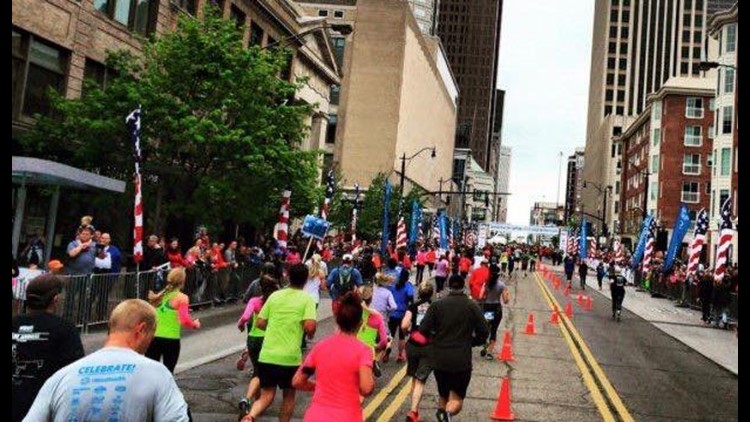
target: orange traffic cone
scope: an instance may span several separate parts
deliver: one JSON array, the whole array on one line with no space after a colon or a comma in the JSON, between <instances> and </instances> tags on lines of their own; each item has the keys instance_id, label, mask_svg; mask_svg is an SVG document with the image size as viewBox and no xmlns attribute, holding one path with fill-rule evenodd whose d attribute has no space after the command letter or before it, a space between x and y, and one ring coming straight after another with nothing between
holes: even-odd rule
<instances>
[{"instance_id":1,"label":"orange traffic cone","mask_svg":"<svg viewBox=\"0 0 750 422\"><path fill-rule=\"evenodd\" d=\"M559 322L559 314L557 308L554 308L553 311L550 321L551 324L557 325Z\"/></svg>"},{"instance_id":2,"label":"orange traffic cone","mask_svg":"<svg viewBox=\"0 0 750 422\"><path fill-rule=\"evenodd\" d=\"M581 293L580 292L577 296L577 301L580 306L583 306L584 302L584 295Z\"/></svg>"},{"instance_id":3,"label":"orange traffic cone","mask_svg":"<svg viewBox=\"0 0 750 422\"><path fill-rule=\"evenodd\" d=\"M592 310L593 306L593 301L591 296L587 296L586 298L585 305L585 309L588 310Z\"/></svg>"},{"instance_id":4,"label":"orange traffic cone","mask_svg":"<svg viewBox=\"0 0 750 422\"><path fill-rule=\"evenodd\" d=\"M510 382L508 376L502 379L500 391L496 408L491 416L491 420L504 421L512 421L516 419L511 409L511 399Z\"/></svg>"},{"instance_id":5,"label":"orange traffic cone","mask_svg":"<svg viewBox=\"0 0 750 422\"><path fill-rule=\"evenodd\" d=\"M515 359L513 355L512 348L512 341L511 336L509 331L505 331L502 345L501 352L498 357L498 360L505 361L514 361Z\"/></svg>"},{"instance_id":6,"label":"orange traffic cone","mask_svg":"<svg viewBox=\"0 0 750 422\"><path fill-rule=\"evenodd\" d=\"M528 319L526 327L524 333L530 335L535 335L535 321L534 314L530 313L528 317Z\"/></svg>"},{"instance_id":7,"label":"orange traffic cone","mask_svg":"<svg viewBox=\"0 0 750 422\"><path fill-rule=\"evenodd\" d=\"M570 286L566 285L566 286L563 293L565 297L570 296Z\"/></svg>"},{"instance_id":8,"label":"orange traffic cone","mask_svg":"<svg viewBox=\"0 0 750 422\"><path fill-rule=\"evenodd\" d=\"M566 305L565 309L565 313L568 318L572 318L573 316L573 310L572 303L569 301Z\"/></svg>"}]
</instances>

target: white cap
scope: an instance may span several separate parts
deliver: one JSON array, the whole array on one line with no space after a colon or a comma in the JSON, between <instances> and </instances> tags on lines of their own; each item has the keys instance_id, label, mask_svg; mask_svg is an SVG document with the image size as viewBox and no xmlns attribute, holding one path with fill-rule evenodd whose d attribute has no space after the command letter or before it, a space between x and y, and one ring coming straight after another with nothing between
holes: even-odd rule
<instances>
[{"instance_id":1,"label":"white cap","mask_svg":"<svg viewBox=\"0 0 750 422\"><path fill-rule=\"evenodd\" d=\"M342 258L344 262L345 261L352 261L353 259L353 258L352 254L344 254Z\"/></svg>"}]
</instances>

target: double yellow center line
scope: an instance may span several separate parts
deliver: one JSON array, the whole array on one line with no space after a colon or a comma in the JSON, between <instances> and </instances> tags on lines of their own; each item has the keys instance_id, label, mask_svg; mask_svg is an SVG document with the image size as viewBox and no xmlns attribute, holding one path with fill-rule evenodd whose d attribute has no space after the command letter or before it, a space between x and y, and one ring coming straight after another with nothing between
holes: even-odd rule
<instances>
[{"instance_id":1,"label":"double yellow center line","mask_svg":"<svg viewBox=\"0 0 750 422\"><path fill-rule=\"evenodd\" d=\"M632 422L634 420L614 388L606 376L578 331L568 317L561 312L562 308L559 303L538 273L533 273L544 297L551 309L557 309L561 322L559 326L565 340L583 377L584 383L591 393L596 407L606 422L615 421Z\"/></svg>"},{"instance_id":2,"label":"double yellow center line","mask_svg":"<svg viewBox=\"0 0 750 422\"><path fill-rule=\"evenodd\" d=\"M365 408L363 413L365 420L370 420L374 413L383 403L388 396L400 385L406 374L406 364L391 378L389 383L373 398ZM410 380L407 381L390 404L380 415L375 421L382 422L390 421L406 399L410 390Z\"/></svg>"}]
</instances>

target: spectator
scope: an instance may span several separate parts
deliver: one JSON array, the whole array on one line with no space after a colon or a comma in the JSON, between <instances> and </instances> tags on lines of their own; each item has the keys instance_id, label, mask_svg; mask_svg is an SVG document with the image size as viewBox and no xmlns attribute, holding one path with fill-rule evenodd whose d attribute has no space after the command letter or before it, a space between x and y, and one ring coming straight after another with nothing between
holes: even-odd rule
<instances>
[{"instance_id":1,"label":"spectator","mask_svg":"<svg viewBox=\"0 0 750 422\"><path fill-rule=\"evenodd\" d=\"M188 268L193 265L182 255L178 238L172 237L170 242L166 249L167 260L170 262L170 267L174 269L175 268L184 267Z\"/></svg>"},{"instance_id":2,"label":"spectator","mask_svg":"<svg viewBox=\"0 0 750 422\"><path fill-rule=\"evenodd\" d=\"M70 258L68 262L67 269L68 274L73 275L86 275L91 274L94 268L96 256L95 245L92 239L94 231L93 226L87 225L79 227L77 238L69 243L67 247L67 253Z\"/></svg>"},{"instance_id":3,"label":"spectator","mask_svg":"<svg viewBox=\"0 0 750 422\"><path fill-rule=\"evenodd\" d=\"M79 333L73 325L55 314L59 304L62 287L62 280L54 274L46 274L34 278L29 284L26 292L28 313L14 317L12 321L12 395L11 399L12 421L20 421L28 411L44 382L58 370L82 357L84 353Z\"/></svg>"},{"instance_id":4,"label":"spectator","mask_svg":"<svg viewBox=\"0 0 750 422\"><path fill-rule=\"evenodd\" d=\"M119 304L113 311L109 321L109 334L104 348L61 369L46 381L25 420L30 422L57 420L89 420L93 407L110 420L135 421L174 421L183 422L189 420L187 405L171 373L161 364L142 356L153 338L156 325L155 311L147 302L137 299L129 299Z\"/></svg>"}]
</instances>

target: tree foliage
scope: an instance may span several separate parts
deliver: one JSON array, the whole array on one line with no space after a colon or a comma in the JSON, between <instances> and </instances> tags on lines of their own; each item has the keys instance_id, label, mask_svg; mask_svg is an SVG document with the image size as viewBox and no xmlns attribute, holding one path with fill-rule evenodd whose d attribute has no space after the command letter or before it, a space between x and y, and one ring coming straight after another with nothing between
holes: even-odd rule
<instances>
[{"instance_id":1,"label":"tree foliage","mask_svg":"<svg viewBox=\"0 0 750 422\"><path fill-rule=\"evenodd\" d=\"M25 140L26 146L40 155L130 182L133 169L132 146L124 125L125 116L140 104L142 108L142 136L144 197L148 212L158 199L164 217L176 216L204 221L230 221L268 228L274 221L281 192L286 186L293 190L293 216L311 212L322 194L318 184L318 153L297 148L306 135L305 118L311 110L310 105L295 102L293 98L302 81L290 82L278 77L289 64L290 52L280 49L245 48L234 22L221 19L215 9L208 8L201 19L182 17L175 30L145 44L142 55L137 56L125 51L110 52L106 65L117 75L104 88L86 80L82 97L77 99L53 98L54 113L48 117L38 117L38 123ZM132 199L124 195L119 200L130 205Z\"/></svg>"},{"instance_id":2,"label":"tree foliage","mask_svg":"<svg viewBox=\"0 0 750 422\"><path fill-rule=\"evenodd\" d=\"M378 240L382 231L382 224L383 206L386 178L386 174L380 173L372 180L366 193L364 193L364 198L357 227L358 237L368 240ZM415 200L419 203L420 207L424 205L425 192L418 188L414 188L405 195L403 202L403 213L408 232L409 223L411 219L412 201ZM393 193L389 206L389 230L392 238L395 233L395 228L398 220L399 200L401 196L401 187L397 185L393 185Z\"/></svg>"}]
</instances>

